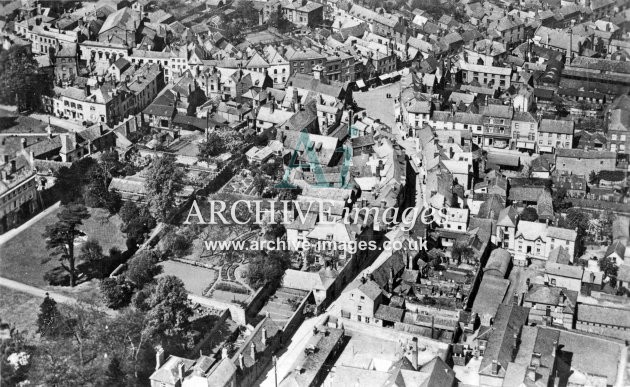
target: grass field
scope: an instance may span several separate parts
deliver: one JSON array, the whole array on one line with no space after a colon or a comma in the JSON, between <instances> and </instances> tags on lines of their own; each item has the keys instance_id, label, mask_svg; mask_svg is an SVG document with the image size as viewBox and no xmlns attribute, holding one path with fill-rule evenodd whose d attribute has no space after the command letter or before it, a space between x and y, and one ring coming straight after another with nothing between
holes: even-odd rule
<instances>
[{"instance_id":1,"label":"grass field","mask_svg":"<svg viewBox=\"0 0 630 387\"><path fill-rule=\"evenodd\" d=\"M48 257L45 240L42 235L47 225L53 224L57 219L57 213L61 210L56 210L51 213L4 244L0 248L0 276L35 286L44 287L48 285L43 278L44 273L58 265L58 260L51 260L42 264L42 260ZM117 215L110 217L104 209L90 209L91 217L83 222L82 231L90 238L97 239L103 248L103 252L107 254L110 248L115 246L123 251L126 249L124 236L120 231L120 219ZM76 245L76 253L80 250L80 245Z\"/></svg>"},{"instance_id":2,"label":"grass field","mask_svg":"<svg viewBox=\"0 0 630 387\"><path fill-rule=\"evenodd\" d=\"M201 296L206 288L215 282L218 276L217 271L187 264L185 263L174 261L165 261L160 263L163 270L162 274L159 276L169 275L176 276L182 280L187 291L193 294Z\"/></svg>"},{"instance_id":3,"label":"grass field","mask_svg":"<svg viewBox=\"0 0 630 387\"><path fill-rule=\"evenodd\" d=\"M35 335L37 328L36 322L40 304L44 299L3 287L0 290L0 320L14 326L21 331L28 331L30 335Z\"/></svg>"}]
</instances>

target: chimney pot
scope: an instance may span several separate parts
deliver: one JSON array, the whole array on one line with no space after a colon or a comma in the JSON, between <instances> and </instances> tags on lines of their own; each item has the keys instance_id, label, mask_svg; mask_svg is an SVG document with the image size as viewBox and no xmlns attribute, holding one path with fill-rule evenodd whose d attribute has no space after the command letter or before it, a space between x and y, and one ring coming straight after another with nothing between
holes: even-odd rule
<instances>
[{"instance_id":1,"label":"chimney pot","mask_svg":"<svg viewBox=\"0 0 630 387\"><path fill-rule=\"evenodd\" d=\"M178 374L180 382L182 382L183 384L184 376L184 363L183 361L178 364Z\"/></svg>"}]
</instances>

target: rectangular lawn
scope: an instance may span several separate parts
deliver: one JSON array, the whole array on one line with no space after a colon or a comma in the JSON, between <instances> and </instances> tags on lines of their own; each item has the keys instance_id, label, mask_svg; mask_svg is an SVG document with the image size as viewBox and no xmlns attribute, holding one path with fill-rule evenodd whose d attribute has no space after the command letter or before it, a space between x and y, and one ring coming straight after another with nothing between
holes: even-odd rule
<instances>
[{"instance_id":1,"label":"rectangular lawn","mask_svg":"<svg viewBox=\"0 0 630 387\"><path fill-rule=\"evenodd\" d=\"M52 260L42 264L42 260L48 257L45 240L43 236L46 226L57 222L58 208L8 241L0 247L0 276L28 284L33 286L44 287L48 285L43 278L44 273L60 264L56 260ZM126 250L124 235L120 231L120 219L118 215L109 217L108 212L102 209L89 209L91 217L83 222L82 230L86 235L83 241L89 238L96 239L102 245L104 254L108 254L110 248L116 246L122 251ZM80 241L77 241L76 254L78 255L80 248Z\"/></svg>"}]
</instances>

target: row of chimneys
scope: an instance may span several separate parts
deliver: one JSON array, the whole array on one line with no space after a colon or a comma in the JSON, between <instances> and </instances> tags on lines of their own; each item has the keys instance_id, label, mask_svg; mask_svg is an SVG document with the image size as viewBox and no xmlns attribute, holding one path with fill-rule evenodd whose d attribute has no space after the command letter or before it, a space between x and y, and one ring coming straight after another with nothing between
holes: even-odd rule
<instances>
[{"instance_id":1,"label":"row of chimneys","mask_svg":"<svg viewBox=\"0 0 630 387\"><path fill-rule=\"evenodd\" d=\"M156 352L156 371L160 369L164 363L165 353L164 349L161 347L159 347ZM184 379L184 363L183 361L177 364L178 370L178 377L181 383ZM261 341L264 347L266 346L268 339L267 332L266 328L262 328L261 333ZM255 343L252 343L250 349L250 356L255 363L257 354ZM238 359L240 369L244 370L245 367L244 362L244 356L240 353ZM222 359L227 359L229 356L228 349L224 347L222 350Z\"/></svg>"}]
</instances>

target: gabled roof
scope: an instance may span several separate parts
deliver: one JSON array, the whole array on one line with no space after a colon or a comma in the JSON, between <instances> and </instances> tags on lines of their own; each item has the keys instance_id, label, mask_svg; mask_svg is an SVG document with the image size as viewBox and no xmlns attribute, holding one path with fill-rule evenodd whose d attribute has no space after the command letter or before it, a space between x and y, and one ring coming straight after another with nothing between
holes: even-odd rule
<instances>
[{"instance_id":1,"label":"gabled roof","mask_svg":"<svg viewBox=\"0 0 630 387\"><path fill-rule=\"evenodd\" d=\"M490 329L489 339L479 370L479 374L492 375L492 364L495 359L500 366L498 372L499 377L504 377L508 365L512 360L514 340L514 335L519 333L520 330L527 321L529 313L529 308L525 308L517 305L500 305L497 311L493 326Z\"/></svg>"},{"instance_id":2,"label":"gabled roof","mask_svg":"<svg viewBox=\"0 0 630 387\"><path fill-rule=\"evenodd\" d=\"M357 289L357 290L361 292L367 297L372 300L376 300L381 294L381 289L377 283L375 281L371 280L367 280L366 282L361 284Z\"/></svg>"},{"instance_id":3,"label":"gabled roof","mask_svg":"<svg viewBox=\"0 0 630 387\"><path fill-rule=\"evenodd\" d=\"M133 31L137 28L137 24L139 17L138 13L134 11L127 7L125 7L109 15L105 21L99 32L99 34L106 32L111 29L116 27L120 28L124 30Z\"/></svg>"},{"instance_id":4,"label":"gabled roof","mask_svg":"<svg viewBox=\"0 0 630 387\"><path fill-rule=\"evenodd\" d=\"M550 275L553 275L582 280L584 268L580 266L574 266L560 263L552 262L546 262L545 272Z\"/></svg>"},{"instance_id":5,"label":"gabled roof","mask_svg":"<svg viewBox=\"0 0 630 387\"><path fill-rule=\"evenodd\" d=\"M574 134L574 121L565 120L542 119L539 128L539 132L557 133L564 134ZM562 151L562 148L558 149Z\"/></svg>"},{"instance_id":6,"label":"gabled roof","mask_svg":"<svg viewBox=\"0 0 630 387\"><path fill-rule=\"evenodd\" d=\"M302 89L316 92L322 94L332 96L338 98L342 96L346 89L347 84L334 81L329 81L325 83L315 78L311 75L307 74L296 73L289 78L289 85Z\"/></svg>"}]
</instances>

